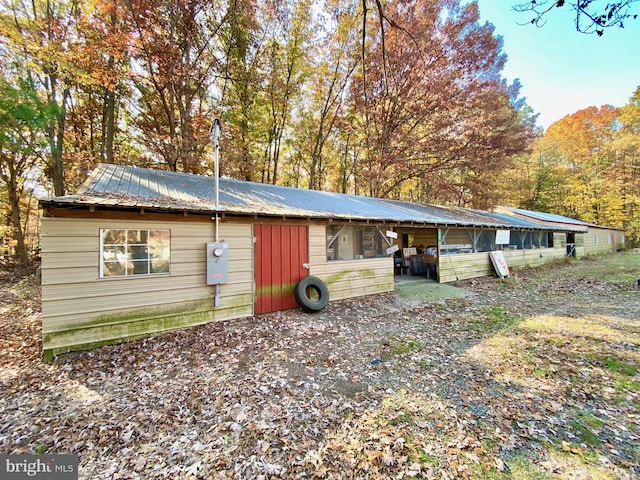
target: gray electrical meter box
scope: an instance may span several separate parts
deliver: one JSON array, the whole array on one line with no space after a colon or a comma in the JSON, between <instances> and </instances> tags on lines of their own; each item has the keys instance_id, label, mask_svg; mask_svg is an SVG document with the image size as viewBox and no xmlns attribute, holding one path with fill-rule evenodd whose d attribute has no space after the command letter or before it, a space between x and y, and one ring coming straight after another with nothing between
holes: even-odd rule
<instances>
[{"instance_id":1,"label":"gray electrical meter box","mask_svg":"<svg viewBox=\"0 0 640 480\"><path fill-rule=\"evenodd\" d=\"M216 285L226 283L228 282L228 243L220 242L212 242L206 244L207 280L207 285Z\"/></svg>"}]
</instances>

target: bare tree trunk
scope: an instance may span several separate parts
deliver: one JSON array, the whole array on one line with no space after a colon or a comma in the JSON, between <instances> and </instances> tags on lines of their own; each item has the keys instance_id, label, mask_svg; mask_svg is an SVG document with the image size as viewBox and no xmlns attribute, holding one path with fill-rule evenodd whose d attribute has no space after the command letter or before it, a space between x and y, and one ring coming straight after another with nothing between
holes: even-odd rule
<instances>
[{"instance_id":1,"label":"bare tree trunk","mask_svg":"<svg viewBox=\"0 0 640 480\"><path fill-rule=\"evenodd\" d=\"M49 129L49 142L51 151L50 170L55 196L61 196L65 194L65 186L63 156L64 137L66 120L66 105L71 93L68 87L64 89L59 104L57 94L57 77L51 73L49 76L49 89L50 101L56 106L57 110L56 116L51 123Z\"/></svg>"},{"instance_id":2,"label":"bare tree trunk","mask_svg":"<svg viewBox=\"0 0 640 480\"><path fill-rule=\"evenodd\" d=\"M23 265L28 262L28 256L26 248L22 223L20 207L20 196L18 190L18 180L14 169L10 169L10 175L7 179L7 184L8 194L11 211L11 224L13 231L13 238L17 241L15 257L19 264Z\"/></svg>"},{"instance_id":3,"label":"bare tree trunk","mask_svg":"<svg viewBox=\"0 0 640 480\"><path fill-rule=\"evenodd\" d=\"M55 126L50 133L51 155L51 169L54 192L55 196L61 196L65 194L64 166L63 165L63 150L64 132L66 120L66 109L63 104L62 110L58 115L54 123Z\"/></svg>"},{"instance_id":4,"label":"bare tree trunk","mask_svg":"<svg viewBox=\"0 0 640 480\"><path fill-rule=\"evenodd\" d=\"M103 115L102 135L101 154L102 161L112 164L115 163L114 158L113 147L115 132L115 121L116 117L115 113L116 105L116 95L114 91L109 90L104 94Z\"/></svg>"},{"instance_id":5,"label":"bare tree trunk","mask_svg":"<svg viewBox=\"0 0 640 480\"><path fill-rule=\"evenodd\" d=\"M105 90L103 117L102 154L103 161L111 164L115 163L113 148L115 134L116 114L116 92L111 88ZM110 25L113 30L117 30L118 26L118 19L114 9L110 15ZM108 71L113 71L115 63L114 56L109 56L107 67Z\"/></svg>"}]
</instances>

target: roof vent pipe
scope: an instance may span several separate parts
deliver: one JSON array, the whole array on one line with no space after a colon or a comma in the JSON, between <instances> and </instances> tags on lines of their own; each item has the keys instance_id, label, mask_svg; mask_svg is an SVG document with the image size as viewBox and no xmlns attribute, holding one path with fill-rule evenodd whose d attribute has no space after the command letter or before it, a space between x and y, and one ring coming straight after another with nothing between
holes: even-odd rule
<instances>
[{"instance_id":1,"label":"roof vent pipe","mask_svg":"<svg viewBox=\"0 0 640 480\"><path fill-rule=\"evenodd\" d=\"M214 132L214 167L215 189L215 202L214 206L215 212L215 242L219 243L219 155L220 145L219 141L220 133L220 119L215 117L213 126ZM220 285L216 284L214 287L214 306L217 307L220 305Z\"/></svg>"},{"instance_id":2,"label":"roof vent pipe","mask_svg":"<svg viewBox=\"0 0 640 480\"><path fill-rule=\"evenodd\" d=\"M219 206L219 155L220 145L219 141L220 133L220 122L219 118L214 118L214 165L215 187L215 241L218 242L219 240L219 218L218 214Z\"/></svg>"}]
</instances>

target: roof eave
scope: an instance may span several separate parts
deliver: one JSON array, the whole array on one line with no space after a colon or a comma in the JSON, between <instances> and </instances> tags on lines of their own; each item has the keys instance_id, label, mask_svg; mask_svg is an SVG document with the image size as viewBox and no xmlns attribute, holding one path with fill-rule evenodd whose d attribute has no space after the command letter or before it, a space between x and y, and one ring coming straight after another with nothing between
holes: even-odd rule
<instances>
[{"instance_id":1,"label":"roof eave","mask_svg":"<svg viewBox=\"0 0 640 480\"><path fill-rule=\"evenodd\" d=\"M67 208L104 208L129 211L138 210L150 210L160 213L170 213L219 214L239 216L250 216L267 218L296 219L314 220L334 222L339 221L345 222L372 223L430 227L435 228L473 228L523 230L534 231L538 230L555 231L561 231L571 233L583 233L587 229L575 228L570 228L571 224L566 224L566 227L534 224L530 225L504 224L485 222L481 223L439 220L435 221L410 219L394 219L378 217L339 215L332 214L320 215L316 212L302 212L298 213L286 212L257 212L249 209L235 208L224 206L217 207L206 205L170 205L152 202L125 202L107 198L92 197L84 199L68 197L39 198L40 206Z\"/></svg>"}]
</instances>

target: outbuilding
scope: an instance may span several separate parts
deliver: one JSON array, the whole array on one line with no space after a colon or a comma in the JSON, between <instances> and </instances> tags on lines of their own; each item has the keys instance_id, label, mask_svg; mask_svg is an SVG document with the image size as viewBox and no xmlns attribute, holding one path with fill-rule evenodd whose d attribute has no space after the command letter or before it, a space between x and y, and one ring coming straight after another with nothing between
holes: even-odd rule
<instances>
[{"instance_id":1,"label":"outbuilding","mask_svg":"<svg viewBox=\"0 0 640 480\"><path fill-rule=\"evenodd\" d=\"M423 276L425 280L444 282L493 274L489 252L499 251L510 266L534 265L565 256L571 239L587 234L592 226L568 219L563 222L534 218L525 211L501 210L486 212L308 190L188 174L102 163L93 171L77 194L40 200L44 213L41 226L43 347L45 356L125 341L210 322L247 317L297 307L296 286L309 275L322 281L332 300L393 291L396 275ZM602 241L619 245L618 232L606 230ZM583 241L581 253L590 253L589 242Z\"/></svg>"}]
</instances>

